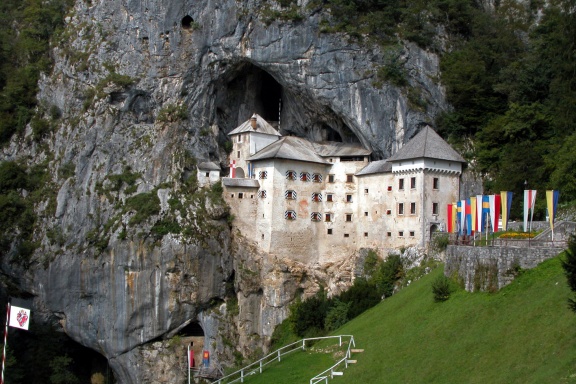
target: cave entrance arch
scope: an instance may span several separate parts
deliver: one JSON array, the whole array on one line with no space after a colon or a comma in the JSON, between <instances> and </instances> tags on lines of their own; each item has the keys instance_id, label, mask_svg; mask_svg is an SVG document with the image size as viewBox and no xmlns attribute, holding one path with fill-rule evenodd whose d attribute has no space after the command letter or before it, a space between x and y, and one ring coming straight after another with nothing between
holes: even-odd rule
<instances>
[{"instance_id":1,"label":"cave entrance arch","mask_svg":"<svg viewBox=\"0 0 576 384\"><path fill-rule=\"evenodd\" d=\"M199 322L195 322L191 322L180 330L177 335L181 338L182 342L186 347L190 346L190 348L193 352L194 359L193 363L193 367L199 367L202 362L202 354L205 349L205 336L204 331L202 327Z\"/></svg>"}]
</instances>

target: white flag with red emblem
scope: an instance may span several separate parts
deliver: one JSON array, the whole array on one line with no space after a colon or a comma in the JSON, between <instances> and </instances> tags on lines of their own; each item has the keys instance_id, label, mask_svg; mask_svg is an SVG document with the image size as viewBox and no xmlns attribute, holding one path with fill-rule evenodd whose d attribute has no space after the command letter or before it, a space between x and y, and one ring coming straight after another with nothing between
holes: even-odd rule
<instances>
[{"instance_id":1,"label":"white flag with red emblem","mask_svg":"<svg viewBox=\"0 0 576 384\"><path fill-rule=\"evenodd\" d=\"M28 309L12 305L10 308L10 314L9 325L13 327L21 329L28 330L29 326L30 318L30 309Z\"/></svg>"}]
</instances>

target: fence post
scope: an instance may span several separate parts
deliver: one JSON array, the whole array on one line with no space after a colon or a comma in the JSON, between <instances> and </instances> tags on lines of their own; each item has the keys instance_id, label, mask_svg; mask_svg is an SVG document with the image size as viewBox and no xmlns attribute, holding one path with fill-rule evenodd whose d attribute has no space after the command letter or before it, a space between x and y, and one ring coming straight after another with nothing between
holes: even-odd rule
<instances>
[{"instance_id":1,"label":"fence post","mask_svg":"<svg viewBox=\"0 0 576 384\"><path fill-rule=\"evenodd\" d=\"M304 352L305 348L305 339L303 339L302 342L302 349Z\"/></svg>"},{"instance_id":2,"label":"fence post","mask_svg":"<svg viewBox=\"0 0 576 384\"><path fill-rule=\"evenodd\" d=\"M262 372L262 360L260 360L259 365L260 370L259 368L260 372L261 374Z\"/></svg>"},{"instance_id":3,"label":"fence post","mask_svg":"<svg viewBox=\"0 0 576 384\"><path fill-rule=\"evenodd\" d=\"M244 371L242 370L240 371L241 375L241 381L243 384L244 380L243 382L244 375Z\"/></svg>"},{"instance_id":4,"label":"fence post","mask_svg":"<svg viewBox=\"0 0 576 384\"><path fill-rule=\"evenodd\" d=\"M281 361L281 357L280 350L278 350L278 361L280 362Z\"/></svg>"},{"instance_id":5,"label":"fence post","mask_svg":"<svg viewBox=\"0 0 576 384\"><path fill-rule=\"evenodd\" d=\"M339 339L339 345L341 348L342 344L342 337L340 334Z\"/></svg>"}]
</instances>

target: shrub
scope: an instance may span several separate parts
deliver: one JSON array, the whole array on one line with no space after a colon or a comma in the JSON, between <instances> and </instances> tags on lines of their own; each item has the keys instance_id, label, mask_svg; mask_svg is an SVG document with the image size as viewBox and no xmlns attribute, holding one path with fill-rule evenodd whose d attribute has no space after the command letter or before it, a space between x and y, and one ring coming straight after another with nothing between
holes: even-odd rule
<instances>
[{"instance_id":1,"label":"shrub","mask_svg":"<svg viewBox=\"0 0 576 384\"><path fill-rule=\"evenodd\" d=\"M328 331L332 331L339 328L345 324L348 320L348 313L351 303L345 303L335 298L334 304L328 311L326 315L325 322L325 329Z\"/></svg>"},{"instance_id":2,"label":"shrub","mask_svg":"<svg viewBox=\"0 0 576 384\"><path fill-rule=\"evenodd\" d=\"M444 275L440 275L433 281L432 286L432 290L434 297L434 302L442 302L448 300L450 296L455 289L451 280Z\"/></svg>"},{"instance_id":3,"label":"shrub","mask_svg":"<svg viewBox=\"0 0 576 384\"><path fill-rule=\"evenodd\" d=\"M144 221L150 217L150 216L158 214L160 211L160 201L155 191L145 193L141 193L131 197L126 200L126 208L136 211L136 214L131 218L129 222L131 225L138 224Z\"/></svg>"},{"instance_id":4,"label":"shrub","mask_svg":"<svg viewBox=\"0 0 576 384\"><path fill-rule=\"evenodd\" d=\"M567 279L568 284L570 288L573 292L576 292L576 236L572 235L568 243L568 248L565 252L565 257L562 261L562 266L565 272ZM576 312L576 300L572 299L568 299L568 304L570 309Z\"/></svg>"},{"instance_id":5,"label":"shrub","mask_svg":"<svg viewBox=\"0 0 576 384\"><path fill-rule=\"evenodd\" d=\"M438 252L441 252L446 250L448 245L449 245L449 235L447 234L439 234L434 237L432 244L433 249Z\"/></svg>"},{"instance_id":6,"label":"shrub","mask_svg":"<svg viewBox=\"0 0 576 384\"><path fill-rule=\"evenodd\" d=\"M188 112L185 105L170 104L160 110L157 117L157 121L165 123L174 122L188 119Z\"/></svg>"},{"instance_id":7,"label":"shrub","mask_svg":"<svg viewBox=\"0 0 576 384\"><path fill-rule=\"evenodd\" d=\"M324 290L322 289L314 296L304 301L297 300L290 307L290 314L288 318L293 332L299 336L303 337L307 335L321 333L324 328L325 319L328 309L328 302Z\"/></svg>"}]
</instances>

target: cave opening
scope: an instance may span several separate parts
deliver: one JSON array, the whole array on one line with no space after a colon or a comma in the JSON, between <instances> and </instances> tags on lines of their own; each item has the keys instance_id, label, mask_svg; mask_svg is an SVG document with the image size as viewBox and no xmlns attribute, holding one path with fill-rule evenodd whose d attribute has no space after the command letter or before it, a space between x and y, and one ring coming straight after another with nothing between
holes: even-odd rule
<instances>
[{"instance_id":1,"label":"cave opening","mask_svg":"<svg viewBox=\"0 0 576 384\"><path fill-rule=\"evenodd\" d=\"M184 29L191 29L192 25L193 21L194 22L193 18L189 15L187 15L183 17L181 21L181 27Z\"/></svg>"},{"instance_id":2,"label":"cave opening","mask_svg":"<svg viewBox=\"0 0 576 384\"><path fill-rule=\"evenodd\" d=\"M181 338L182 343L186 345L192 353L193 362L192 366L195 367L199 366L202 361L202 355L205 349L205 336L204 331L202 327L199 322L192 321L180 330L177 335Z\"/></svg>"},{"instance_id":3,"label":"cave opening","mask_svg":"<svg viewBox=\"0 0 576 384\"><path fill-rule=\"evenodd\" d=\"M11 354L15 364L6 370L6 382L39 383L44 382L54 374L64 375L75 382L112 384L117 382L106 358L99 353L78 343L62 332L48 326L39 325L32 323L29 332L13 332L8 334L8 347L12 350Z\"/></svg>"}]
</instances>

